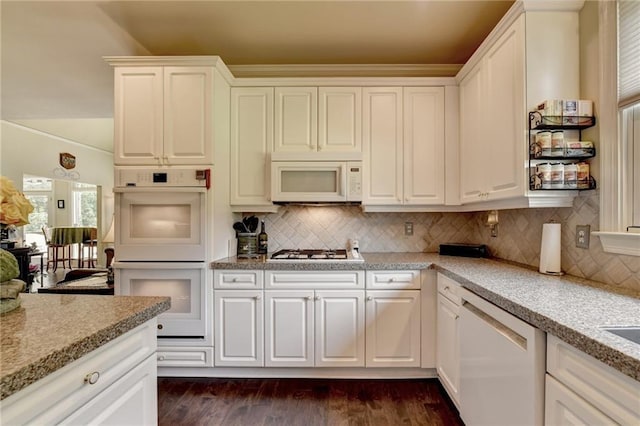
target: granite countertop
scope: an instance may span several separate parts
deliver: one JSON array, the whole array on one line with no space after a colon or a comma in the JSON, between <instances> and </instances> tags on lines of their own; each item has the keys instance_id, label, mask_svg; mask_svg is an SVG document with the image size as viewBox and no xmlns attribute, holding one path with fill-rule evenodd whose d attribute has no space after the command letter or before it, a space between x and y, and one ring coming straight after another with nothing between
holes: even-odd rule
<instances>
[{"instance_id":1,"label":"granite countertop","mask_svg":"<svg viewBox=\"0 0 640 426\"><path fill-rule=\"evenodd\" d=\"M602 326L640 326L640 292L619 290L614 287L593 281L567 276L559 277L543 275L532 269L497 260L443 256L433 253L363 253L364 262L335 263L327 262L267 262L263 259L245 259L229 258L211 262L211 269L330 270L363 270L434 269L455 280L465 287L521 319L546 332L555 336L636 380L640 380L640 345L634 343L601 329Z\"/></svg>"},{"instance_id":2,"label":"granite countertop","mask_svg":"<svg viewBox=\"0 0 640 426\"><path fill-rule=\"evenodd\" d=\"M0 350L0 399L3 399L61 368L97 348L151 319L170 308L170 299L165 297L98 296L92 295L21 294L22 304L20 308L0 316L1 343Z\"/></svg>"}]
</instances>

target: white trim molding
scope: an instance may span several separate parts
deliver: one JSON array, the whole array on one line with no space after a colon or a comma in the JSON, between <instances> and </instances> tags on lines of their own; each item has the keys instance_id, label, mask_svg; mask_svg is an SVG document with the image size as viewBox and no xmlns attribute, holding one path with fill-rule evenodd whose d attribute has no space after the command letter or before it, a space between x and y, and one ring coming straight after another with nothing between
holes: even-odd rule
<instances>
[{"instance_id":1,"label":"white trim molding","mask_svg":"<svg viewBox=\"0 0 640 426\"><path fill-rule=\"evenodd\" d=\"M628 255L635 256L640 256L640 234L636 234L627 232L593 232L590 234L599 237L605 252Z\"/></svg>"}]
</instances>

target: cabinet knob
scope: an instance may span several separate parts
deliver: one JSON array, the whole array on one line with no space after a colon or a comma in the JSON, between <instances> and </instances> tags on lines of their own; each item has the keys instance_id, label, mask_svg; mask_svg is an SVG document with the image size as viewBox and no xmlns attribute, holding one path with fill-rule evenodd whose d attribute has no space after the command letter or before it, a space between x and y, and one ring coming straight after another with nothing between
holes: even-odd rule
<instances>
[{"instance_id":1,"label":"cabinet knob","mask_svg":"<svg viewBox=\"0 0 640 426\"><path fill-rule=\"evenodd\" d=\"M159 361L163 361L165 360L165 356L161 355L157 357L158 362Z\"/></svg>"},{"instance_id":2,"label":"cabinet knob","mask_svg":"<svg viewBox=\"0 0 640 426\"><path fill-rule=\"evenodd\" d=\"M89 373L87 374L84 379L84 382L89 384L92 385L98 382L98 380L100 376L99 372L95 371L91 373Z\"/></svg>"},{"instance_id":3,"label":"cabinet knob","mask_svg":"<svg viewBox=\"0 0 640 426\"><path fill-rule=\"evenodd\" d=\"M257 295L253 298L256 300L260 300L261 299L261 295Z\"/></svg>"},{"instance_id":4,"label":"cabinet knob","mask_svg":"<svg viewBox=\"0 0 640 426\"><path fill-rule=\"evenodd\" d=\"M163 325L162 324L158 324L157 327L158 330L162 330L163 329Z\"/></svg>"},{"instance_id":5,"label":"cabinet knob","mask_svg":"<svg viewBox=\"0 0 640 426\"><path fill-rule=\"evenodd\" d=\"M305 300L309 301L312 300L312 296L307 296L306 295Z\"/></svg>"},{"instance_id":6,"label":"cabinet knob","mask_svg":"<svg viewBox=\"0 0 640 426\"><path fill-rule=\"evenodd\" d=\"M444 289L444 291L449 291L449 286L445 286Z\"/></svg>"},{"instance_id":7,"label":"cabinet knob","mask_svg":"<svg viewBox=\"0 0 640 426\"><path fill-rule=\"evenodd\" d=\"M390 277L392 278L389 278L388 282L394 282L394 277Z\"/></svg>"},{"instance_id":8,"label":"cabinet knob","mask_svg":"<svg viewBox=\"0 0 640 426\"><path fill-rule=\"evenodd\" d=\"M321 297L319 296L315 296L315 300L317 301L321 300Z\"/></svg>"},{"instance_id":9,"label":"cabinet knob","mask_svg":"<svg viewBox=\"0 0 640 426\"><path fill-rule=\"evenodd\" d=\"M237 277L236 279L235 277L231 279L231 282L235 282L233 283L237 282Z\"/></svg>"},{"instance_id":10,"label":"cabinet knob","mask_svg":"<svg viewBox=\"0 0 640 426\"><path fill-rule=\"evenodd\" d=\"M367 296L366 300L369 301L373 300L372 296Z\"/></svg>"}]
</instances>

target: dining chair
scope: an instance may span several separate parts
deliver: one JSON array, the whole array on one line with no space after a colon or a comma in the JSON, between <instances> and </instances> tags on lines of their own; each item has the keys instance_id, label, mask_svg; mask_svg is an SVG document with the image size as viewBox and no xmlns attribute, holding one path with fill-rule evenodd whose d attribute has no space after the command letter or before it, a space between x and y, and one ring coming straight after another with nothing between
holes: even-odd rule
<instances>
[{"instance_id":1,"label":"dining chair","mask_svg":"<svg viewBox=\"0 0 640 426\"><path fill-rule=\"evenodd\" d=\"M97 229L90 237L81 242L79 257L80 255L79 266L81 268L87 267L88 268L95 268L97 261ZM85 258L85 248L87 255Z\"/></svg>"},{"instance_id":2,"label":"dining chair","mask_svg":"<svg viewBox=\"0 0 640 426\"><path fill-rule=\"evenodd\" d=\"M71 244L54 244L51 240L51 230L47 226L43 226L42 230L47 247L47 271L49 268L50 264L53 264L53 271L57 271L58 263L62 262L62 267L65 268L65 262L67 262L68 268L72 270L71 261Z\"/></svg>"}]
</instances>

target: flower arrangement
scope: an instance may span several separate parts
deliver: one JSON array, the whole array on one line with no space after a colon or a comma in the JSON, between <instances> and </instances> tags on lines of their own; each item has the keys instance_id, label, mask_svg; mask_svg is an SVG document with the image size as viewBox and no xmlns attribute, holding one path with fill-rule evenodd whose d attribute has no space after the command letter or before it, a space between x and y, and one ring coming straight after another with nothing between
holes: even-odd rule
<instances>
[{"instance_id":1,"label":"flower arrangement","mask_svg":"<svg viewBox=\"0 0 640 426\"><path fill-rule=\"evenodd\" d=\"M18 191L13 182L4 176L0 176L0 224L6 225L21 226L29 223L28 216L34 209L31 203L25 198L24 194Z\"/></svg>"}]
</instances>

